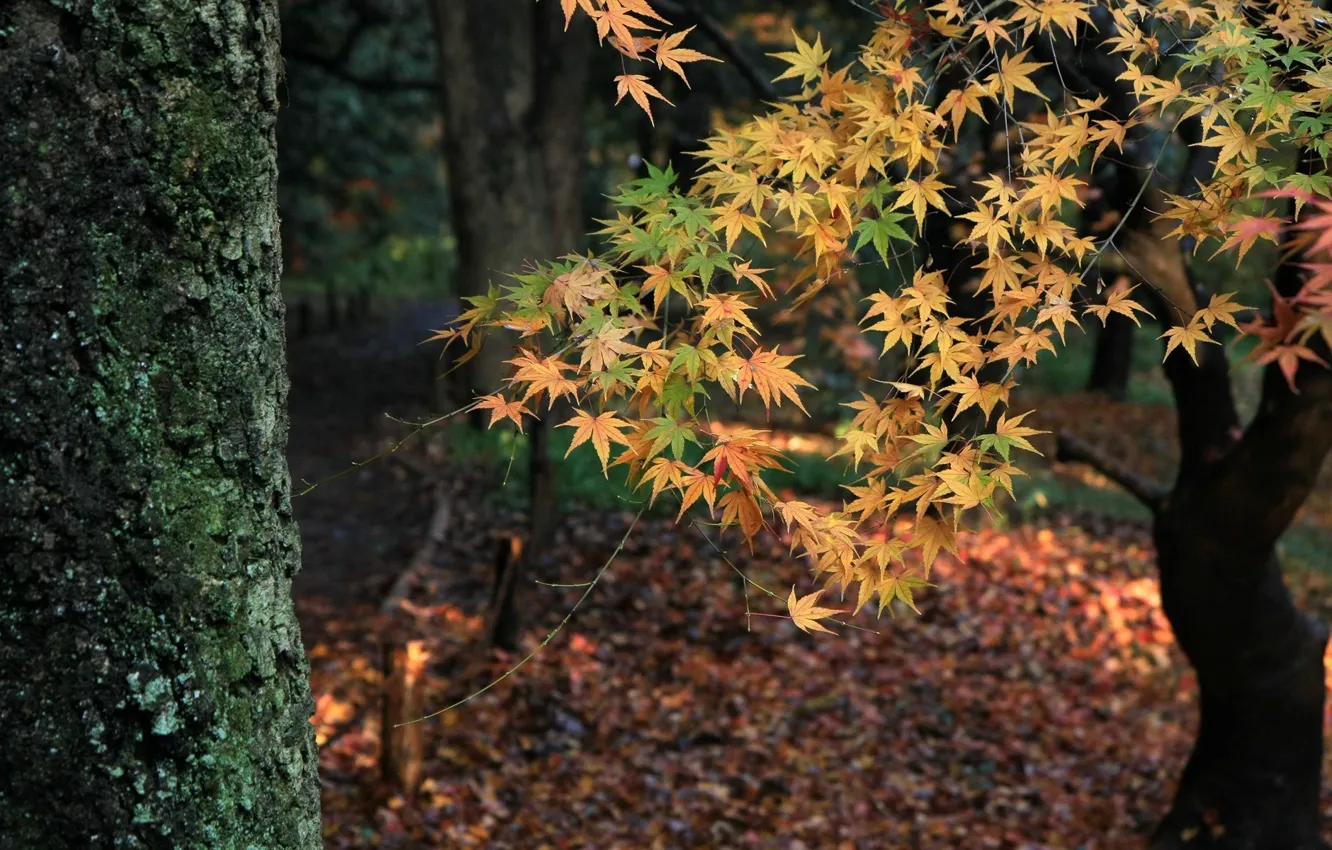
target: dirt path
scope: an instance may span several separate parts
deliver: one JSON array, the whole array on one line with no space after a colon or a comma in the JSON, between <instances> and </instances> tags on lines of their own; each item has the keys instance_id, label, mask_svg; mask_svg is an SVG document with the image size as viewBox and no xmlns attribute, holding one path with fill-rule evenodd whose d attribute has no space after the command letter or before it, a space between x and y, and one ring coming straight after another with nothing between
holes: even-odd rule
<instances>
[{"instance_id":1,"label":"dirt path","mask_svg":"<svg viewBox=\"0 0 1332 850\"><path fill-rule=\"evenodd\" d=\"M397 306L388 317L361 325L290 340L288 357L291 428L288 453L294 492L299 493L307 482L321 482L374 453L384 436L404 434L407 429L390 421L385 414L410 419L428 411L428 362L438 351L417 344L444 321L446 306L436 303L410 303ZM352 608L376 605L386 588L412 555L430 510L427 485L399 464L381 460L322 484L293 502L303 544L303 566L294 587L307 645L317 638L322 620L331 615L347 616Z\"/></svg>"}]
</instances>

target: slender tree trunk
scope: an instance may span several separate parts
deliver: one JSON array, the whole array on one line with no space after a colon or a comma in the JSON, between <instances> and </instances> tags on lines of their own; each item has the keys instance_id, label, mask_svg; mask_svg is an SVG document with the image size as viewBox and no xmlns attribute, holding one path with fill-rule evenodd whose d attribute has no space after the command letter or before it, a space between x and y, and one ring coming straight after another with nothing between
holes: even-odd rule
<instances>
[{"instance_id":1,"label":"slender tree trunk","mask_svg":"<svg viewBox=\"0 0 1332 850\"><path fill-rule=\"evenodd\" d=\"M444 124L444 153L452 202L452 219L459 250L458 292L465 297L484 294L490 285L501 286L526 263L552 259L579 247L582 231L581 186L584 151L583 107L588 55L587 32L563 33L563 17L557 4L525 0L435 0ZM473 393L491 393L501 388L515 337L496 332L469 366L467 381Z\"/></svg>"},{"instance_id":2,"label":"slender tree trunk","mask_svg":"<svg viewBox=\"0 0 1332 850\"><path fill-rule=\"evenodd\" d=\"M289 592L300 557L284 454L287 429L274 132L279 71L277 5L271 0L195 0L189 3L8 0L0 5L0 297L0 558L5 573L0 592L0 846L17 848L245 848L314 850L322 844L308 671Z\"/></svg>"},{"instance_id":3,"label":"slender tree trunk","mask_svg":"<svg viewBox=\"0 0 1332 850\"><path fill-rule=\"evenodd\" d=\"M1088 380L1087 389L1094 392L1100 392L1116 400L1126 399L1132 368L1132 356L1135 326L1132 320L1118 313L1111 313L1108 317L1105 326L1096 328L1093 361Z\"/></svg>"},{"instance_id":4,"label":"slender tree trunk","mask_svg":"<svg viewBox=\"0 0 1332 850\"><path fill-rule=\"evenodd\" d=\"M592 41L586 21L580 20L566 33L560 5L519 0L436 0L434 7L439 46L439 65L444 117L444 153L452 198L452 217L460 258L458 291L465 296L482 294L530 262L549 260L578 249L583 241L582 181L586 156L584 114ZM550 424L562 417L549 411L529 428L533 443L529 473L531 504L528 543L510 566L511 594L518 594L526 570L545 554L554 532L555 478L546 447ZM468 363L463 381L472 393L493 393L502 388L516 338L501 332L487 340L480 355ZM507 642L516 645L516 619L508 616L505 629L515 633ZM516 604L511 595L504 603L511 612Z\"/></svg>"}]
</instances>

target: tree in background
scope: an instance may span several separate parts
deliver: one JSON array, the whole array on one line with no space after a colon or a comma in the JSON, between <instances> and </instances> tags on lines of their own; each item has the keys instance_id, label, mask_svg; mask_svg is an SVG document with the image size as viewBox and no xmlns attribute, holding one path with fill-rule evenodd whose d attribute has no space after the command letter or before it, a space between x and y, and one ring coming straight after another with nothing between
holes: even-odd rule
<instances>
[{"instance_id":1,"label":"tree in background","mask_svg":"<svg viewBox=\"0 0 1332 850\"><path fill-rule=\"evenodd\" d=\"M274 138L280 70L276 3L203 0L187 4L14 1L0 6L0 72L4 79L0 165L5 227L0 232L0 380L6 391L0 426L0 553L5 575L0 591L0 713L6 738L0 754L0 841L8 847L318 848L321 837L309 673L289 592L300 558L284 451L287 427Z\"/></svg>"},{"instance_id":2,"label":"tree in background","mask_svg":"<svg viewBox=\"0 0 1332 850\"><path fill-rule=\"evenodd\" d=\"M1157 489L1093 457L1153 509L1164 609L1199 678L1201 723L1197 742L1154 847L1320 848L1319 799L1327 628L1296 610L1282 580L1275 545L1309 491L1332 442L1332 306L1326 262L1330 182L1329 43L1318 11L1301 0L1263 6L1014 0L978 9L947 0L929 7L882 4L855 66L834 67L820 37L801 38L780 57L802 90L772 111L714 135L689 196L658 168L620 191L600 255L545 263L496 298L476 299L451 334L470 343L486 327L518 328L527 340L503 391L480 399L494 418L521 423L533 403L573 400L574 444L590 443L608 469L613 459L652 500L671 493L684 512L701 507L750 538L775 520L830 587L854 593L855 607L911 603L939 552L952 549L965 512L990 508L1021 471L1012 461L1035 432L1007 405L1021 370L1053 352L1078 317L1152 312L1164 328L1165 370L1175 394L1182 461L1173 487ZM840 452L867 469L840 510L829 511L775 494L762 477L782 460L760 431L722 432L711 427L715 407L754 392L765 406L804 403L794 357L767 342L750 314L775 292L753 246L772 237L794 244L806 271L779 291L798 305L835 286L868 296L863 320L904 358L904 378L848 404L856 413ZM645 72L698 60L655 6L641 0L564 0L566 16L587 15L626 62L618 89L647 112L667 99ZM1265 315L1255 313L1198 273L1195 246L1244 255L1259 240L1285 245ZM1257 339L1254 355L1266 370L1258 412L1246 425L1236 414L1225 351L1213 339L1231 331ZM1114 223L1084 220L1089 185L1115 160L1133 179L1112 180ZM871 247L892 274L890 286L859 293L849 259ZM819 602L822 591L788 599L789 615L802 630L819 630L835 612ZM1132 278L1101 280L1103 257L1123 256ZM1134 300L1133 277L1155 296ZM1186 163L1164 180L1167 158ZM1302 254L1324 263L1308 273ZM1296 231L1282 223L1304 212Z\"/></svg>"},{"instance_id":3,"label":"tree in background","mask_svg":"<svg viewBox=\"0 0 1332 850\"><path fill-rule=\"evenodd\" d=\"M428 28L421 25L429 13L427 0L282 0L282 53L287 74L279 91L283 102L278 125L280 182L279 195L287 275L318 280L335 288L364 287L391 291L403 272L404 254L425 254L418 273L443 289L447 271L441 235L448 211L437 155L439 120L433 71L435 47Z\"/></svg>"},{"instance_id":4,"label":"tree in background","mask_svg":"<svg viewBox=\"0 0 1332 850\"><path fill-rule=\"evenodd\" d=\"M443 147L459 255L458 290L464 297L485 297L506 275L520 272L531 257L555 256L577 250L583 242L582 177L586 154L584 128L587 71L591 50L590 32L582 28L565 36L559 8L552 3L536 4L520 0L493 2L440 2L434 5L438 44L438 72L444 115ZM475 389L492 385L504 375L511 351L497 339L470 366L469 384Z\"/></svg>"}]
</instances>

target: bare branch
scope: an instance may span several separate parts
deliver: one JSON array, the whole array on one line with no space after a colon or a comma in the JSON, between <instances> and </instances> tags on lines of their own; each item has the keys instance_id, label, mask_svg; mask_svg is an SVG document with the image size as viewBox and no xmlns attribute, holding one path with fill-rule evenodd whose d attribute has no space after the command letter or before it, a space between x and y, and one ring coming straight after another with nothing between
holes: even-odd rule
<instances>
[{"instance_id":1,"label":"bare branch","mask_svg":"<svg viewBox=\"0 0 1332 850\"><path fill-rule=\"evenodd\" d=\"M1086 441L1070 434L1060 434L1057 443L1057 460L1081 462L1090 466L1130 493L1155 514L1168 493L1161 484L1134 472L1117 460L1106 456Z\"/></svg>"},{"instance_id":2,"label":"bare branch","mask_svg":"<svg viewBox=\"0 0 1332 850\"><path fill-rule=\"evenodd\" d=\"M693 25L714 44L727 60L744 78L757 95L764 100L775 101L780 98L764 73L742 52L717 21L696 9L692 3L675 0L658 0L655 4L662 12L683 23Z\"/></svg>"}]
</instances>

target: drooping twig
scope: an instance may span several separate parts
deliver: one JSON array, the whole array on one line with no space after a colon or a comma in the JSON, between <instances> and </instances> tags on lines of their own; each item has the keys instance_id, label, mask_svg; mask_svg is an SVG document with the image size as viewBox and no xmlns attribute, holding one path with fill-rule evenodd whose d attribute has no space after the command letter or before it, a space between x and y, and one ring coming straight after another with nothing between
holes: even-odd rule
<instances>
[{"instance_id":1,"label":"drooping twig","mask_svg":"<svg viewBox=\"0 0 1332 850\"><path fill-rule=\"evenodd\" d=\"M1168 492L1162 485L1129 469L1119 461L1105 455L1089 443L1073 435L1061 434L1058 438L1057 460L1085 463L1127 491L1154 513L1158 511Z\"/></svg>"},{"instance_id":2,"label":"drooping twig","mask_svg":"<svg viewBox=\"0 0 1332 850\"><path fill-rule=\"evenodd\" d=\"M540 653L562 630L574 616L621 552L646 510L645 504L638 512L615 549L558 625L546 635L544 639L523 658L499 676L483 687L438 711L395 725L404 726L428 720L453 710L473 700L487 692L516 673Z\"/></svg>"}]
</instances>

